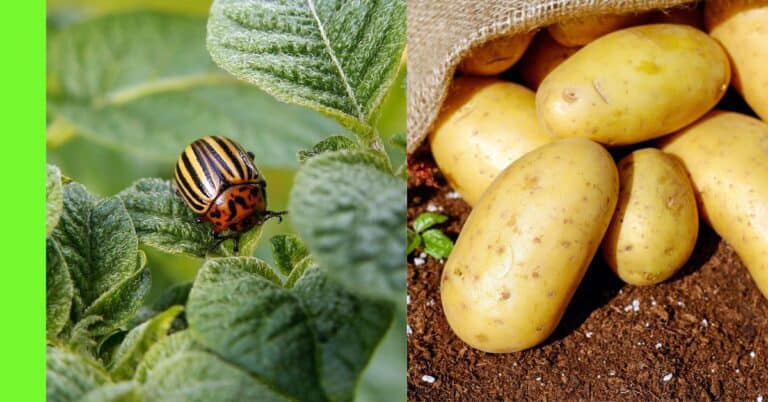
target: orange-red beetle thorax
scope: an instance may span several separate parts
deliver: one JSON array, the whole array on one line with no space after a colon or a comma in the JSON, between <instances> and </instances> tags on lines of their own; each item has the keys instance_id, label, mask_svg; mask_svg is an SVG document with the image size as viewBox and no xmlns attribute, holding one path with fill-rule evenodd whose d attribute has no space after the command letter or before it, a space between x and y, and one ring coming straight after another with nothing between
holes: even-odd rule
<instances>
[{"instance_id":1,"label":"orange-red beetle thorax","mask_svg":"<svg viewBox=\"0 0 768 402\"><path fill-rule=\"evenodd\" d=\"M244 232L262 222L259 212L266 211L266 202L264 189L261 183L247 183L231 186L223 191L212 201L208 210L205 214L205 219L213 223L215 232L220 233L228 229L239 233Z\"/></svg>"}]
</instances>

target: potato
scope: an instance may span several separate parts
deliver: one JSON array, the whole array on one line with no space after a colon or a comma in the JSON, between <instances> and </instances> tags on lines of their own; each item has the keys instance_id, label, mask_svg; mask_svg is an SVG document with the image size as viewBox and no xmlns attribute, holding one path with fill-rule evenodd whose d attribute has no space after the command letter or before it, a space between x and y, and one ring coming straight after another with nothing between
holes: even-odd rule
<instances>
[{"instance_id":1,"label":"potato","mask_svg":"<svg viewBox=\"0 0 768 402\"><path fill-rule=\"evenodd\" d=\"M733 85L760 118L768 122L768 57L768 0L715 0L705 2L705 21L711 35L721 43L730 57L733 70Z\"/></svg>"},{"instance_id":2,"label":"potato","mask_svg":"<svg viewBox=\"0 0 768 402\"><path fill-rule=\"evenodd\" d=\"M536 90L545 77L556 67L580 48L576 47L566 47L553 40L549 34L542 32L536 37L531 45L524 55L517 67L520 73L523 83L531 89Z\"/></svg>"},{"instance_id":3,"label":"potato","mask_svg":"<svg viewBox=\"0 0 768 402\"><path fill-rule=\"evenodd\" d=\"M552 136L542 128L537 119L535 105L535 94L524 86L496 79L469 77L464 76L455 80L435 126L429 137L433 156L440 169L450 184L470 205L474 205L495 177L511 163L526 153L553 140Z\"/></svg>"},{"instance_id":4,"label":"potato","mask_svg":"<svg viewBox=\"0 0 768 402\"><path fill-rule=\"evenodd\" d=\"M508 69L518 61L528 47L536 32L531 32L508 36L501 37L487 42L472 50L469 55L464 58L458 67L459 71L472 75L491 76L500 74Z\"/></svg>"},{"instance_id":5,"label":"potato","mask_svg":"<svg viewBox=\"0 0 768 402\"><path fill-rule=\"evenodd\" d=\"M611 33L596 40L578 51L553 70L540 85L536 98L538 115L543 125L553 134L563 137L586 137L607 145L623 145L637 143L673 132L694 121L712 108L726 92L730 75L729 63L723 49L706 34L688 26L667 24L656 24L633 27Z\"/></svg>"},{"instance_id":6,"label":"potato","mask_svg":"<svg viewBox=\"0 0 768 402\"><path fill-rule=\"evenodd\" d=\"M441 282L442 304L449 324L458 337L471 346L487 352L498 353L517 351L532 347L546 339L556 327L596 251L613 213L618 195L618 177L615 164L606 150L589 139L573 138L559 140L530 152L505 169L486 192L470 214L444 267Z\"/></svg>"},{"instance_id":7,"label":"potato","mask_svg":"<svg viewBox=\"0 0 768 402\"><path fill-rule=\"evenodd\" d=\"M646 14L627 14L623 15L607 14L586 17L562 22L549 26L548 31L555 41L567 47L583 46L604 35L617 30L641 23L645 20Z\"/></svg>"},{"instance_id":8,"label":"potato","mask_svg":"<svg viewBox=\"0 0 768 402\"><path fill-rule=\"evenodd\" d=\"M602 244L602 250L607 263L623 281L635 285L648 285L660 283L673 275L689 258L695 246L699 220L694 193L686 171L674 157L654 148L646 148L633 152L621 160L618 166L620 181L620 191L616 211Z\"/></svg>"},{"instance_id":9,"label":"potato","mask_svg":"<svg viewBox=\"0 0 768 402\"><path fill-rule=\"evenodd\" d=\"M701 215L723 239L730 243L748 269L761 292L768 298L768 124L746 115L731 112L713 111L694 124L662 142L662 150L676 156L682 161L689 173L698 199Z\"/></svg>"}]
</instances>

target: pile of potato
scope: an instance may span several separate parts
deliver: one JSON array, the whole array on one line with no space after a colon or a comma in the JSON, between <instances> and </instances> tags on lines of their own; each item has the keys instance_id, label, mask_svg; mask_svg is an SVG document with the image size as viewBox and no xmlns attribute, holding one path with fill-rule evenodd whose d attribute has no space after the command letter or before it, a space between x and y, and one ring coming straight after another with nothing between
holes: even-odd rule
<instances>
[{"instance_id":1,"label":"pile of potato","mask_svg":"<svg viewBox=\"0 0 768 402\"><path fill-rule=\"evenodd\" d=\"M554 25L540 32L497 39L475 50L463 62L430 138L433 156L445 177L473 208L444 268L441 283L442 304L450 326L463 341L480 350L498 353L525 350L545 340L554 330L598 249L621 280L634 285L653 285L670 278L689 258L696 243L700 217L735 248L762 293L768 297L768 123L768 0L707 1L702 10L689 8L640 15L602 16ZM762 121L744 114L713 110L731 83ZM632 146L628 155L616 162L606 147ZM493 77L513 67L522 84Z\"/></svg>"}]
</instances>

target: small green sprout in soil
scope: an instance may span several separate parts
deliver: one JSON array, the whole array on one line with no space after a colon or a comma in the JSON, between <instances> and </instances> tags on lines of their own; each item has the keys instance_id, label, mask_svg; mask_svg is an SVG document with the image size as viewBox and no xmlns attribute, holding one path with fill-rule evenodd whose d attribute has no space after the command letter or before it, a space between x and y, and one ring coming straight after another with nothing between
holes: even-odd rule
<instances>
[{"instance_id":1,"label":"small green sprout in soil","mask_svg":"<svg viewBox=\"0 0 768 402\"><path fill-rule=\"evenodd\" d=\"M448 216L433 212L424 212L417 216L411 223L412 229L408 229L407 235L408 241L407 253L409 254L418 248L423 245L423 251L434 258L439 259L447 258L451 253L453 246L453 241L448 237L439 229L433 227L433 226L447 222Z\"/></svg>"}]
</instances>

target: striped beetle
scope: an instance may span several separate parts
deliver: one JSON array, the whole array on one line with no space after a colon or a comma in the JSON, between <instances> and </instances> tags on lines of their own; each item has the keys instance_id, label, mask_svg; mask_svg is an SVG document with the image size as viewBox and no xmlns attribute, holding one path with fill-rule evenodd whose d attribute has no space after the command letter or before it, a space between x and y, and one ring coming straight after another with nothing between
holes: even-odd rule
<instances>
[{"instance_id":1,"label":"striped beetle","mask_svg":"<svg viewBox=\"0 0 768 402\"><path fill-rule=\"evenodd\" d=\"M228 138L220 136L206 136L193 142L185 148L178 160L175 169L176 190L189 208L199 215L195 222L211 222L213 226L212 232L215 242L209 251L215 249L223 240L234 239L234 252L237 252L240 235L254 227L262 224L267 220L276 216L282 222L282 217L287 211L270 211L266 209L266 183L255 166L253 153L244 151L241 146ZM231 234L223 235L227 230Z\"/></svg>"}]
</instances>

